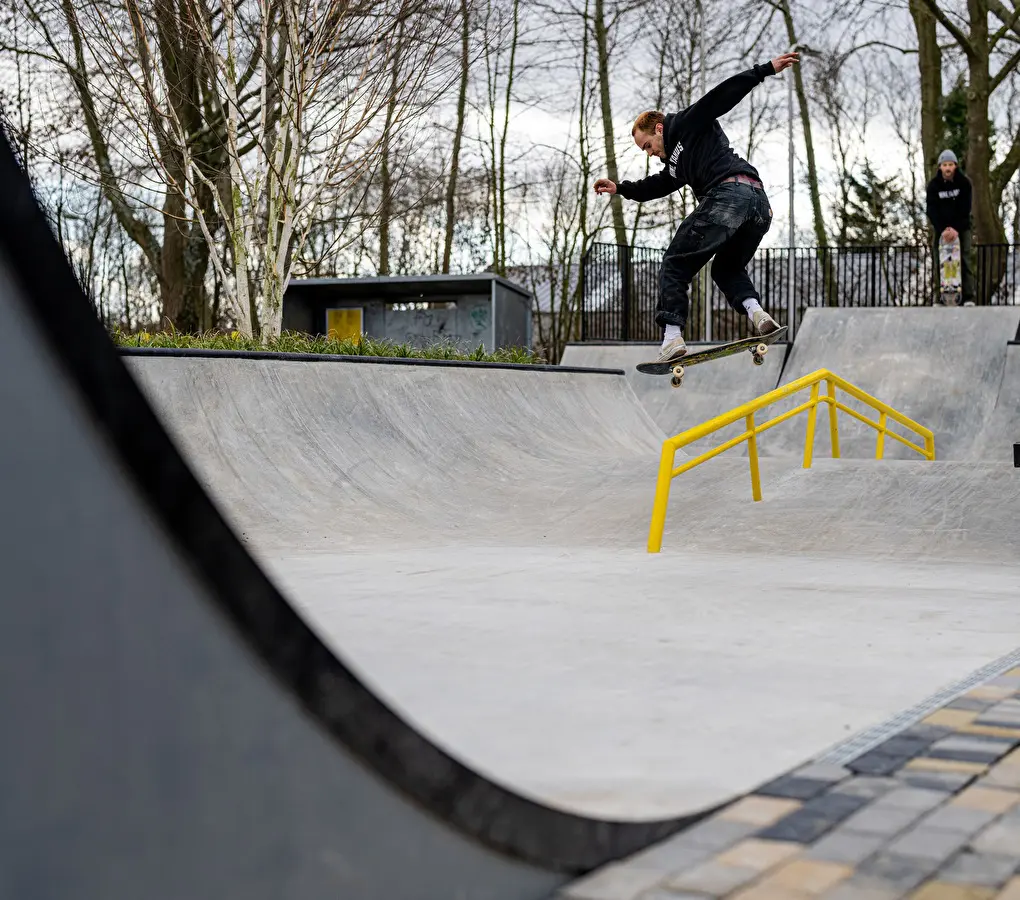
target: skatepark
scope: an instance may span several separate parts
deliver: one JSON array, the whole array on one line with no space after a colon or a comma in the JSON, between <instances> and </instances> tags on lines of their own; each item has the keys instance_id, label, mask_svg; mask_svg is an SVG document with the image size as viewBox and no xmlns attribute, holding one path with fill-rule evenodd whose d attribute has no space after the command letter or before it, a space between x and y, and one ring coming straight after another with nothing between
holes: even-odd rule
<instances>
[{"instance_id":1,"label":"skatepark","mask_svg":"<svg viewBox=\"0 0 1020 900\"><path fill-rule=\"evenodd\" d=\"M572 345L558 368L115 351L11 169L0 273L0 350L8 436L0 445L9 482L3 558L13 601L3 605L0 706L14 739L2 743L0 843L21 849L0 880L13 896L139 897L636 897L681 868L680 856L654 853L717 821L750 824L728 813L765 785L802 770L801 782L855 782L854 761L924 727L970 691L1005 705L1019 688L1020 474L1011 457L1020 435L1020 308L811 309L792 346L774 345L760 368L741 355L690 369L682 389L632 370L652 347ZM892 441L876 461L874 430L840 413L840 459L831 459L827 427L818 427L812 468L803 468L803 414L758 436L763 500L752 502L745 443L673 480L661 553L645 548L663 440L817 369L831 370L934 432L933 462ZM927 775L896 790L953 797L953 780ZM717 848L705 839L682 865L700 863Z\"/></svg>"}]
</instances>

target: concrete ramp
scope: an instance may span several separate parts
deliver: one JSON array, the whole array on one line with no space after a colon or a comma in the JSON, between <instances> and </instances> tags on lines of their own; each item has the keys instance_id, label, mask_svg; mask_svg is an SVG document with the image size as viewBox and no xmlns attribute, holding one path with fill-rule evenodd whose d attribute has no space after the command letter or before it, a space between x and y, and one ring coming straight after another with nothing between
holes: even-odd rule
<instances>
[{"instance_id":1,"label":"concrete ramp","mask_svg":"<svg viewBox=\"0 0 1020 900\"><path fill-rule=\"evenodd\" d=\"M562 365L618 368L624 370L628 382L644 408L665 435L671 436L740 405L776 387L787 353L787 344L777 344L770 347L763 366L755 367L747 353L714 361L691 369L681 389L672 389L668 378L642 374L634 369L637 363L653 358L658 351L658 343L624 344L569 344L564 351ZM719 443L740 432L740 428L734 426L718 433L711 443ZM690 453L695 454L710 447L710 441L702 441L691 446ZM709 343L694 343L689 345L692 351L716 345ZM733 455L746 455L746 446L733 450Z\"/></svg>"},{"instance_id":2,"label":"concrete ramp","mask_svg":"<svg viewBox=\"0 0 1020 900\"><path fill-rule=\"evenodd\" d=\"M1007 344L1020 322L1020 307L986 307L894 309L890 308L808 309L780 381L784 384L818 369L827 368L935 432L936 458L944 460L981 459L983 439L979 437L993 413L1005 370ZM874 457L876 431L848 416L840 416L840 448L842 457ZM799 417L772 430L760 440L762 453L800 455L803 451L804 419ZM831 454L827 420L822 418L816 436L815 455L823 456ZM895 441L886 441L887 458L918 458L914 452ZM807 394L773 409L773 414L807 398ZM866 413L864 406L851 401L849 405Z\"/></svg>"},{"instance_id":3,"label":"concrete ramp","mask_svg":"<svg viewBox=\"0 0 1020 900\"><path fill-rule=\"evenodd\" d=\"M1002 377L994 406L978 436L973 452L976 457L1008 465L1012 464L1013 443L1020 442L1020 342L1014 341L1007 345Z\"/></svg>"},{"instance_id":4,"label":"concrete ramp","mask_svg":"<svg viewBox=\"0 0 1020 900\"><path fill-rule=\"evenodd\" d=\"M687 818L625 823L574 815L536 803L483 777L418 732L316 635L254 561L204 493L120 360L79 287L0 131L0 405L5 423L0 458L5 485L0 547L4 586L0 617L0 896L95 900L262 898L545 898L573 876L643 847L683 826ZM289 518L304 503L299 488L329 491L330 481L307 482L309 471L336 472L313 458L296 482L283 443L264 449L267 465L292 487ZM232 399L245 409L257 404L234 378ZM295 398L277 395L278 411ZM274 518L269 504L251 508ZM248 432L253 443L274 437ZM376 591L377 607L390 600ZM428 455L431 443L412 448Z\"/></svg>"}]
</instances>

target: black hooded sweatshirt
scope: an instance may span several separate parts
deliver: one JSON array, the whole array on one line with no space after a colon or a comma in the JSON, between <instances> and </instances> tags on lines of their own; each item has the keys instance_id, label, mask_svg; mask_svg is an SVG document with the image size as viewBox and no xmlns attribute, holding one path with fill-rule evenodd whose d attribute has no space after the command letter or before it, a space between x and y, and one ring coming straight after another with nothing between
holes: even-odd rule
<instances>
[{"instance_id":1,"label":"black hooded sweatshirt","mask_svg":"<svg viewBox=\"0 0 1020 900\"><path fill-rule=\"evenodd\" d=\"M957 166L953 179L947 181L939 170L927 185L926 198L926 211L936 235L940 235L947 227L951 227L961 233L971 230L970 220L972 201L972 184Z\"/></svg>"},{"instance_id":2,"label":"black hooded sweatshirt","mask_svg":"<svg viewBox=\"0 0 1020 900\"><path fill-rule=\"evenodd\" d=\"M719 84L695 103L678 113L665 115L663 131L666 166L662 171L636 181L622 181L617 186L617 193L630 200L646 201L664 197L687 184L691 186L698 201L724 179L733 175L743 174L760 181L757 170L732 150L728 139L716 119L730 111L756 86L764 81L765 77L776 74L770 61L737 74Z\"/></svg>"}]
</instances>

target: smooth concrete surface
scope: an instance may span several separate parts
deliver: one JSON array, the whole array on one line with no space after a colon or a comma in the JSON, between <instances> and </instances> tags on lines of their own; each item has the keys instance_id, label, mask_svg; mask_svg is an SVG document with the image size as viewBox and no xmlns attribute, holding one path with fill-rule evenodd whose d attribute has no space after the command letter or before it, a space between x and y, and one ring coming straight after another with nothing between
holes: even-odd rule
<instances>
[{"instance_id":1,"label":"smooth concrete surface","mask_svg":"<svg viewBox=\"0 0 1020 900\"><path fill-rule=\"evenodd\" d=\"M1014 443L1020 442L1020 342L1007 344L1002 376L995 404L978 437L974 455L1006 465L1012 465Z\"/></svg>"},{"instance_id":2,"label":"smooth concrete surface","mask_svg":"<svg viewBox=\"0 0 1020 900\"><path fill-rule=\"evenodd\" d=\"M1020 479L1014 470L956 462L822 460L806 472L796 459L762 459L763 503L751 503L747 459L719 458L674 481L662 554L644 553L662 434L623 376L356 364L133 358L127 362L219 503L319 634L430 736L502 783L556 806L588 814L638 818L697 809L733 796L906 707L1019 644L1014 600L1020 581L1020 536L1012 526L1020 513Z\"/></svg>"},{"instance_id":3,"label":"smooth concrete surface","mask_svg":"<svg viewBox=\"0 0 1020 900\"><path fill-rule=\"evenodd\" d=\"M818 369L826 368L934 432L937 460L985 459L986 445L980 435L993 415L1006 367L1008 343L1020 322L1020 307L917 308L812 308L806 313L782 376L782 385ZM840 414L840 456L861 458L874 457L876 432L871 427ZM777 426L761 439L762 454L802 454L804 439L804 419ZM826 419L822 417L813 452L825 456L832 452ZM919 458L915 452L895 441L887 439L885 456L894 459ZM773 415L809 396L805 394L770 408ZM874 414L855 400L846 404L873 418Z\"/></svg>"},{"instance_id":4,"label":"smooth concrete surface","mask_svg":"<svg viewBox=\"0 0 1020 900\"><path fill-rule=\"evenodd\" d=\"M683 386L677 390L671 386L669 377L649 375L635 371L636 364L654 358L658 351L658 344L568 344L564 351L561 365L623 369L627 380L642 405L662 431L670 437L744 403L776 387L788 349L786 343L770 345L763 366L755 366L748 352L694 366L686 372ZM742 427L734 425L691 445L690 454L695 455L742 432ZM691 352L717 345L710 343L693 343L688 346ZM733 455L746 455L746 445L733 449Z\"/></svg>"},{"instance_id":5,"label":"smooth concrete surface","mask_svg":"<svg viewBox=\"0 0 1020 900\"><path fill-rule=\"evenodd\" d=\"M885 560L688 552L674 545L671 552L652 558L639 549L462 547L284 557L268 563L276 578L326 640L431 738L496 780L552 805L605 817L645 818L701 809L755 787L915 702L1020 644L1015 611L1020 569L1005 565L907 564Z\"/></svg>"}]
</instances>

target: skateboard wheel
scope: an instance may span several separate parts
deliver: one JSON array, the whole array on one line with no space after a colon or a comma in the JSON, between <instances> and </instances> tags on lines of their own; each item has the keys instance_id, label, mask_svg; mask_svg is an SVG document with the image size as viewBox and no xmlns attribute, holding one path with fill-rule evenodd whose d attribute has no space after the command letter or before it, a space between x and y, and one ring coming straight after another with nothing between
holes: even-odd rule
<instances>
[{"instance_id":1,"label":"skateboard wheel","mask_svg":"<svg viewBox=\"0 0 1020 900\"><path fill-rule=\"evenodd\" d=\"M683 377L674 375L671 379L671 383L672 387L676 388L680 388L683 382Z\"/></svg>"},{"instance_id":2,"label":"skateboard wheel","mask_svg":"<svg viewBox=\"0 0 1020 900\"><path fill-rule=\"evenodd\" d=\"M759 343L755 348L756 355L764 356L768 349L767 345L763 343Z\"/></svg>"},{"instance_id":3,"label":"skateboard wheel","mask_svg":"<svg viewBox=\"0 0 1020 900\"><path fill-rule=\"evenodd\" d=\"M764 364L764 357L759 353L755 353L753 356L753 361L756 366L760 366Z\"/></svg>"},{"instance_id":4,"label":"skateboard wheel","mask_svg":"<svg viewBox=\"0 0 1020 900\"><path fill-rule=\"evenodd\" d=\"M680 365L675 365L671 370L674 377L680 378L682 379L684 372L684 368Z\"/></svg>"}]
</instances>

